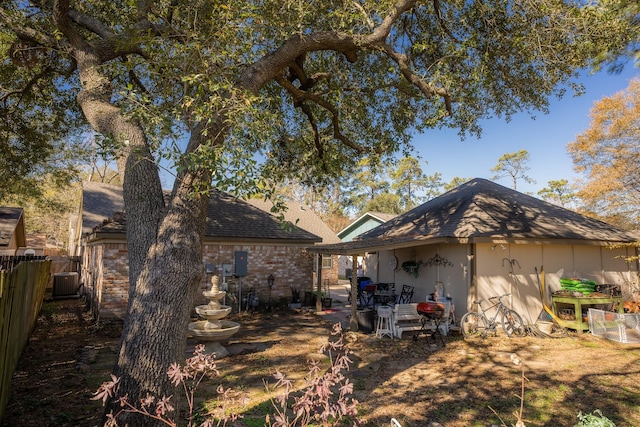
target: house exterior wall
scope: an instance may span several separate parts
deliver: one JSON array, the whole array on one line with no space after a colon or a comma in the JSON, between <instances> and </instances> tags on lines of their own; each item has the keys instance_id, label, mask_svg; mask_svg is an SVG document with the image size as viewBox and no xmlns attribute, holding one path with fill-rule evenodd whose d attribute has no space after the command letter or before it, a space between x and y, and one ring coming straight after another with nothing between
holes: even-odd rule
<instances>
[{"instance_id":1,"label":"house exterior wall","mask_svg":"<svg viewBox=\"0 0 640 427\"><path fill-rule=\"evenodd\" d=\"M17 255L18 245L17 230L18 229L14 230L9 241L7 245L5 246L0 247L0 255L3 256L13 256Z\"/></svg>"},{"instance_id":2,"label":"house exterior wall","mask_svg":"<svg viewBox=\"0 0 640 427\"><path fill-rule=\"evenodd\" d=\"M313 255L307 253L303 246L291 245L261 245L205 244L203 251L204 262L216 265L216 273L219 277L219 283L226 282L231 297L236 299L251 290L256 290L261 304L267 304L270 297L273 304L285 300L289 302L292 296L292 288L298 288L303 296L305 291L309 291L313 289L314 262ZM239 278L233 277L222 278L220 267L224 264L234 264L236 251L247 251L247 276ZM201 290L209 289L212 275L208 274L201 283ZM271 273L274 278L274 284L270 291L268 284L268 278ZM206 303L206 299L202 297L198 299L198 303ZM227 301L227 306L232 301Z\"/></svg>"},{"instance_id":3,"label":"house exterior wall","mask_svg":"<svg viewBox=\"0 0 640 427\"><path fill-rule=\"evenodd\" d=\"M381 221L370 217L361 223L354 224L347 230L342 235L342 232L339 236L343 242L349 242L359 235L365 232L369 231L378 226L383 222Z\"/></svg>"},{"instance_id":4,"label":"house exterior wall","mask_svg":"<svg viewBox=\"0 0 640 427\"><path fill-rule=\"evenodd\" d=\"M322 266L322 269L321 274L323 286L326 284L333 286L338 284L338 274L339 268L338 270L339 256L337 255L331 255L331 267ZM322 258L320 261L321 265L322 265ZM314 281L316 280L314 276Z\"/></svg>"},{"instance_id":5,"label":"house exterior wall","mask_svg":"<svg viewBox=\"0 0 640 427\"><path fill-rule=\"evenodd\" d=\"M625 298L629 298L638 285L637 262L628 263L619 257L627 255L627 248L611 249L601 246L559 244L555 245L504 245L505 251L498 244L494 249L489 243L476 246L477 296L470 295L470 300L477 298L482 299L506 293L512 294L508 301L511 307L519 313L527 323L534 323L542 310L539 284L542 279L542 268L544 268L545 293L549 295L560 289L560 278L567 277L588 278L599 284L619 284ZM546 298L547 305L551 305L550 298Z\"/></svg>"},{"instance_id":6,"label":"house exterior wall","mask_svg":"<svg viewBox=\"0 0 640 427\"><path fill-rule=\"evenodd\" d=\"M377 270L371 271L372 274L377 274L377 281L384 283L394 283L397 295L401 292L403 285L414 286L413 302L425 301L429 295L435 291L436 282L442 282L444 295L451 298L455 307L465 307L469 287L467 278L468 274L468 268L467 245L442 244L440 245L429 245L385 251L379 251L377 257ZM402 264L407 261L423 262L419 268L417 278L402 269ZM398 262L395 270L391 268L390 261L393 256L397 257ZM373 278L369 270L365 270L364 275ZM440 264L436 263L438 259L442 260ZM365 265L369 265L371 261L369 260ZM427 264L431 260L431 265Z\"/></svg>"},{"instance_id":7,"label":"house exterior wall","mask_svg":"<svg viewBox=\"0 0 640 427\"><path fill-rule=\"evenodd\" d=\"M542 279L543 266L547 295L560 289L559 279L563 277L589 278L600 284L616 284L621 286L624 299L638 299L640 293L637 262L626 263L624 257L633 255L633 249L622 248L612 249L600 246L557 244L474 244L447 244L429 245L378 252L378 282L393 283L398 294L404 285L415 286L413 302L423 301L434 291L436 282L442 282L444 294L452 299L458 321L466 311L476 308L473 301L507 293L512 295L504 301L520 314L527 323L534 323L542 310L539 284ZM402 270L402 263L409 260L422 261L417 278ZM389 260L394 254L398 259L398 268L394 271L390 268ZM441 264L432 263L440 258ZM472 275L475 270L475 281Z\"/></svg>"},{"instance_id":8,"label":"house exterior wall","mask_svg":"<svg viewBox=\"0 0 640 427\"><path fill-rule=\"evenodd\" d=\"M128 275L128 251L126 243L118 242L107 243L102 241L101 243L88 245L84 249L82 259L81 280L83 284L83 290L90 301L94 317L99 320L114 319L123 319L126 313L129 286Z\"/></svg>"},{"instance_id":9,"label":"house exterior wall","mask_svg":"<svg viewBox=\"0 0 640 427\"><path fill-rule=\"evenodd\" d=\"M211 278L214 274L219 276L219 283L227 286L230 298L226 300L227 306L237 304L237 297L244 295L251 289L256 290L261 304L267 304L270 297L273 304L283 300L290 301L292 294L291 287L300 289L302 294L307 290L311 290L313 285L313 257L305 252L302 246L288 245L239 245L219 244L205 244L203 251L203 263L215 265L215 273L203 274L196 304L205 304L209 302L200 293L211 287ZM83 253L81 281L84 285L84 291L90 300L94 316L99 319L123 319L126 313L129 286L128 275L128 252L126 243L101 241L85 246ZM247 276L240 278L222 276L222 264L234 264L236 251L247 251ZM270 293L267 279L271 273L274 277L274 284Z\"/></svg>"}]
</instances>

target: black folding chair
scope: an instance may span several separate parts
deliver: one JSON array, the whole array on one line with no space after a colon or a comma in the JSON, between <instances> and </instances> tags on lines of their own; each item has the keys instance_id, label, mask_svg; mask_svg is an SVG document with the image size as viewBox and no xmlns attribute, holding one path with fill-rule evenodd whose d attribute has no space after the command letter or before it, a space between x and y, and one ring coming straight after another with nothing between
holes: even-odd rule
<instances>
[{"instance_id":1,"label":"black folding chair","mask_svg":"<svg viewBox=\"0 0 640 427\"><path fill-rule=\"evenodd\" d=\"M377 285L373 284L369 284L364 286L360 295L360 305L363 307L374 307L375 298L375 294L377 289Z\"/></svg>"},{"instance_id":2,"label":"black folding chair","mask_svg":"<svg viewBox=\"0 0 640 427\"><path fill-rule=\"evenodd\" d=\"M400 304L406 304L411 303L413 297L414 291L414 287L412 286L407 285L403 285L402 290L399 296L398 297L397 303Z\"/></svg>"}]
</instances>

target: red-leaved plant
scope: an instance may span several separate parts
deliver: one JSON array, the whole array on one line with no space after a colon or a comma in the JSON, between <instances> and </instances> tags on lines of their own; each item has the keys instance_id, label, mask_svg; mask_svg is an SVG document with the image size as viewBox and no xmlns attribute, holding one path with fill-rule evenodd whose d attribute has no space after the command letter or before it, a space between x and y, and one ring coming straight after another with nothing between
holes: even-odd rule
<instances>
[{"instance_id":1,"label":"red-leaved plant","mask_svg":"<svg viewBox=\"0 0 640 427\"><path fill-rule=\"evenodd\" d=\"M192 427L196 425L194 419L194 397L197 387L209 373L218 377L219 373L216 367L213 354L204 354L205 345L196 345L194 355L186 360L184 366L174 363L168 368L167 375L175 387L182 386L188 406L188 412L187 427ZM139 405L135 405L130 402L127 395L118 397L121 409L116 413L111 412L107 416L106 427L117 427L117 418L124 413L136 413L153 418L169 426L174 427L178 425L171 415L175 409L171 402L171 396L158 399L150 395L140 400ZM224 407L230 407L235 403L238 395L230 389L225 389L220 385L217 390L224 404L199 425L202 427L210 427L217 425L225 424L238 418L238 414L232 413L225 414ZM109 398L116 396L119 379L111 374L111 380L103 383L96 392L91 400L102 400L103 406Z\"/></svg>"},{"instance_id":2,"label":"red-leaved plant","mask_svg":"<svg viewBox=\"0 0 640 427\"><path fill-rule=\"evenodd\" d=\"M294 395L292 382L279 372L274 375L277 381L275 387L284 389L284 393L271 401L276 412L271 416L267 415L266 420L267 425L274 427L283 427L304 426L320 424L324 426L334 425L347 417L351 419L354 426L360 425L357 415L357 407L358 401L350 397L353 391L353 385L344 374L352 362L349 357L350 352L344 342L344 336L341 325L337 323L333 327L331 334L337 338L324 344L321 349L320 353L327 353L331 362L331 367L324 374L320 374L320 367L317 361L310 361L310 371L307 377L308 385L298 395Z\"/></svg>"},{"instance_id":3,"label":"red-leaved plant","mask_svg":"<svg viewBox=\"0 0 640 427\"><path fill-rule=\"evenodd\" d=\"M294 392L292 382L278 371L274 376L277 381L274 388L283 388L284 392L272 401L275 412L272 416L266 415L266 425L277 427L307 426L319 423L325 426L335 425L348 418L354 427L360 425L357 415L357 408L358 401L349 397L353 391L353 385L344 374L352 362L349 358L350 352L344 342L344 334L339 322L333 326L331 334L336 338L325 343L319 351L330 356L331 368L321 375L319 362L310 361L309 383L302 391ZM172 364L166 374L176 387L182 385L188 405L187 427L193 427L197 424L194 419L194 394L199 384L208 374L219 375L212 353L206 356L204 345L199 345L195 348L194 356L186 360L185 366L181 366L176 363ZM178 425L171 415L175 408L170 404L171 396L158 399L152 396L141 399L138 406L131 403L126 395L119 397L121 409L116 413L111 413L107 415L106 427L117 427L117 418L124 413L136 413L153 418L169 426L174 427ZM227 409L247 404L238 394L219 385L217 391L221 398L221 404L198 426L205 427L220 426L236 420L240 415ZM109 399L117 395L119 379L111 374L111 380L103 383L96 392L91 400L102 400L104 404Z\"/></svg>"}]
</instances>

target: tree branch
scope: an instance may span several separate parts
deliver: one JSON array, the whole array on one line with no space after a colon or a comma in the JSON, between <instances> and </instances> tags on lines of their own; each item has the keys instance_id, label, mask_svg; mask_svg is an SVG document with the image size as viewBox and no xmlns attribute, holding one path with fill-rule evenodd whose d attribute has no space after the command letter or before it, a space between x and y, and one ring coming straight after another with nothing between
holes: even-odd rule
<instances>
[{"instance_id":1,"label":"tree branch","mask_svg":"<svg viewBox=\"0 0 640 427\"><path fill-rule=\"evenodd\" d=\"M327 110L330 114L333 131L333 137L343 143L347 146L359 152L365 152L366 148L351 141L341 133L339 118L339 113L333 105L318 95L301 90L297 88L289 81L280 76L275 79L283 88L292 95L294 101L294 105L300 106L303 101L307 100L311 101Z\"/></svg>"},{"instance_id":2,"label":"tree branch","mask_svg":"<svg viewBox=\"0 0 640 427\"><path fill-rule=\"evenodd\" d=\"M435 11L441 28L451 39L457 43L461 42L453 35L449 29L445 24L444 20L441 13L440 4L439 0L433 0L433 6Z\"/></svg>"},{"instance_id":3,"label":"tree branch","mask_svg":"<svg viewBox=\"0 0 640 427\"><path fill-rule=\"evenodd\" d=\"M58 41L53 37L37 31L29 27L21 21L17 22L17 20L7 12L5 8L0 8L0 21L5 28L10 28L16 35L20 39L38 45L51 48L58 46Z\"/></svg>"},{"instance_id":4,"label":"tree branch","mask_svg":"<svg viewBox=\"0 0 640 427\"><path fill-rule=\"evenodd\" d=\"M240 75L237 85L255 93L270 81L276 80L291 93L313 101L322 106L332 113L332 120L336 137L341 136L340 129L336 122L337 116L333 108L324 100L312 94L300 91L291 84L287 85L280 79L284 69L289 68L297 75L301 76L305 75L296 71L296 59L302 57L307 53L317 51L333 51L344 54L348 61L356 62L358 52L365 49L382 51L398 64L401 73L406 80L417 88L426 96L439 96L444 100L446 112L452 115L452 100L448 89L436 87L415 74L410 66L407 56L395 51L386 41L394 25L405 13L413 8L418 0L399 0L391 11L384 19L381 24L365 37L338 32L330 32L314 33L306 35L298 34L285 41L280 47L251 65ZM353 149L362 149L350 143Z\"/></svg>"},{"instance_id":5,"label":"tree branch","mask_svg":"<svg viewBox=\"0 0 640 427\"><path fill-rule=\"evenodd\" d=\"M90 31L104 39L110 39L116 36L109 28L96 19L93 18L74 10L69 10L68 17L75 23Z\"/></svg>"},{"instance_id":6,"label":"tree branch","mask_svg":"<svg viewBox=\"0 0 640 427\"><path fill-rule=\"evenodd\" d=\"M392 11L382 22L380 26L373 30L371 34L365 38L368 43L372 44L376 44L386 40L391 32L392 27L399 19L403 14L413 8L413 7L417 2L417 0L399 0L392 9Z\"/></svg>"},{"instance_id":7,"label":"tree branch","mask_svg":"<svg viewBox=\"0 0 640 427\"><path fill-rule=\"evenodd\" d=\"M19 98L22 99L23 95L29 92L38 82L42 78L46 76L54 70L50 67L44 67L41 72L40 72L35 75L27 82L23 88L9 91L3 89L3 93L0 97L0 103L4 104L13 95L20 95ZM20 104L19 100L16 106Z\"/></svg>"},{"instance_id":8,"label":"tree branch","mask_svg":"<svg viewBox=\"0 0 640 427\"><path fill-rule=\"evenodd\" d=\"M396 51L389 44L383 44L382 47L384 51L392 60L398 64L401 73L405 78L409 82L420 90L425 96L438 96L442 97L445 103L445 107L448 114L452 114L452 102L450 93L447 89L435 87L415 74L409 65L409 61L407 56Z\"/></svg>"}]
</instances>

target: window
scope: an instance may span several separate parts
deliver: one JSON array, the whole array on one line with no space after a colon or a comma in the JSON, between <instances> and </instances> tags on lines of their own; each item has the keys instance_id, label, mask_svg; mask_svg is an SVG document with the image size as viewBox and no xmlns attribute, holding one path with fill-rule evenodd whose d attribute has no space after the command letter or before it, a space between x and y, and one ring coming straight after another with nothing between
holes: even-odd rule
<instances>
[{"instance_id":1,"label":"window","mask_svg":"<svg viewBox=\"0 0 640 427\"><path fill-rule=\"evenodd\" d=\"M330 255L322 255L322 268L332 268L332 256Z\"/></svg>"}]
</instances>

